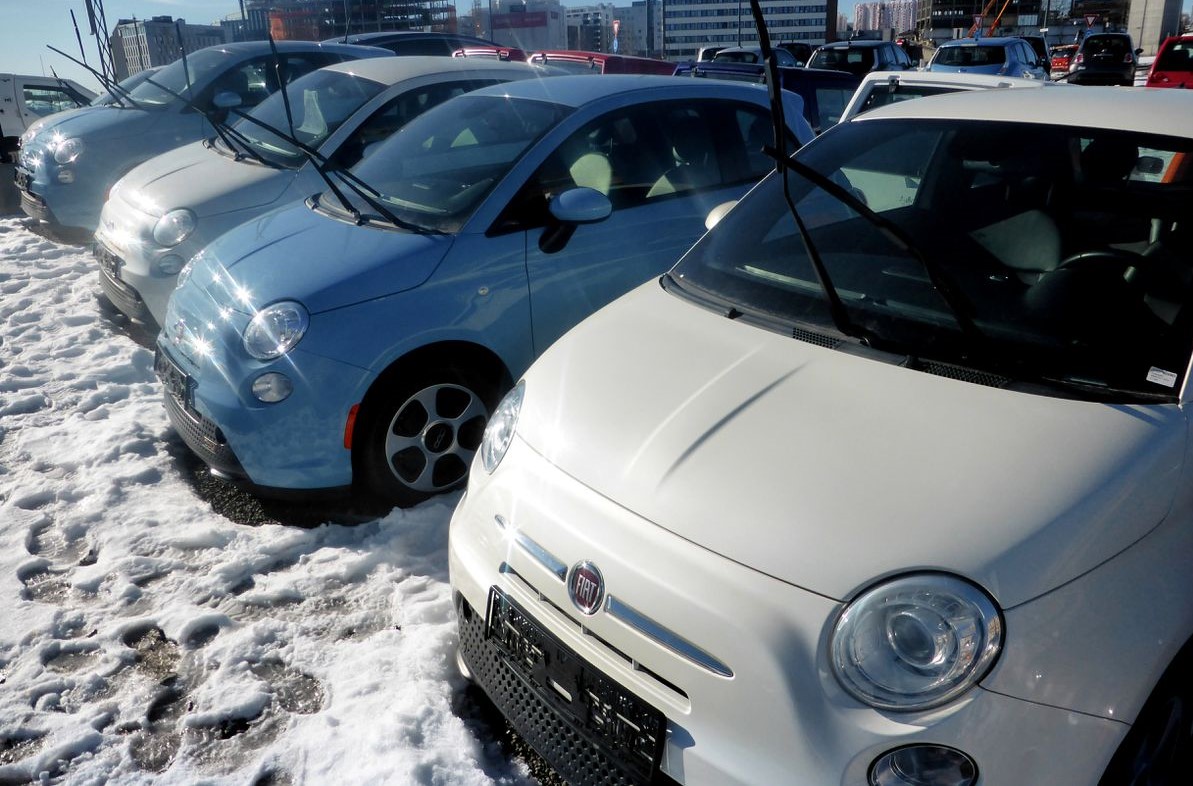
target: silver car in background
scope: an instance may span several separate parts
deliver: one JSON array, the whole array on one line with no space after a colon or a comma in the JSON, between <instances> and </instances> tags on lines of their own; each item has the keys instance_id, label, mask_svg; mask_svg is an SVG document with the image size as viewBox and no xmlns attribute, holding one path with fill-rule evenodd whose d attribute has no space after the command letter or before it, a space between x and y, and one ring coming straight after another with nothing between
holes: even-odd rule
<instances>
[{"instance_id":1,"label":"silver car in background","mask_svg":"<svg viewBox=\"0 0 1193 786\"><path fill-rule=\"evenodd\" d=\"M70 228L94 232L104 199L112 185L135 165L166 151L213 134L210 117L221 121L231 108L251 108L278 89L282 73L285 83L320 67L347 60L391 56L388 51L370 47L285 41L277 43L278 58L273 55L269 42L243 42L205 48L167 66L114 104L50 117L22 136L15 178L25 214L58 229Z\"/></svg>"},{"instance_id":2,"label":"silver car in background","mask_svg":"<svg viewBox=\"0 0 1193 786\"><path fill-rule=\"evenodd\" d=\"M306 153L268 127L290 136L286 104L280 91L233 124L229 135L196 142L143 163L118 182L103 208L95 246L104 294L127 316L152 326L160 325L179 270L193 254L224 232L276 207L329 189ZM488 85L544 75L544 70L523 63L434 57L392 57L328 66L294 81L286 88L294 138L335 169L347 169L367 154L370 148L420 113L454 96Z\"/></svg>"}]
</instances>

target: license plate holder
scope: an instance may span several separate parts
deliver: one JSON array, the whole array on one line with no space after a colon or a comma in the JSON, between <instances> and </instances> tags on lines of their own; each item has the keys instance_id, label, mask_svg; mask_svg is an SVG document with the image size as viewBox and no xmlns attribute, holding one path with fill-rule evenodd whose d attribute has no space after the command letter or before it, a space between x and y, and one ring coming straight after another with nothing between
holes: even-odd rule
<instances>
[{"instance_id":1,"label":"license plate holder","mask_svg":"<svg viewBox=\"0 0 1193 786\"><path fill-rule=\"evenodd\" d=\"M566 720L587 740L598 746L613 760L621 764L634 782L648 783L653 780L661 760L666 718L663 714L590 665L522 610L520 606L501 590L494 586L490 592L486 621L486 635L513 670L529 684L539 698Z\"/></svg>"},{"instance_id":2,"label":"license plate holder","mask_svg":"<svg viewBox=\"0 0 1193 786\"><path fill-rule=\"evenodd\" d=\"M192 401L193 397L194 382L160 347L155 350L154 370L167 394L172 396L188 411L193 409Z\"/></svg>"},{"instance_id":3,"label":"license plate holder","mask_svg":"<svg viewBox=\"0 0 1193 786\"><path fill-rule=\"evenodd\" d=\"M123 265L123 260L101 245L97 243L94 250L94 254L102 270L112 278L118 280L120 279L120 270Z\"/></svg>"}]
</instances>

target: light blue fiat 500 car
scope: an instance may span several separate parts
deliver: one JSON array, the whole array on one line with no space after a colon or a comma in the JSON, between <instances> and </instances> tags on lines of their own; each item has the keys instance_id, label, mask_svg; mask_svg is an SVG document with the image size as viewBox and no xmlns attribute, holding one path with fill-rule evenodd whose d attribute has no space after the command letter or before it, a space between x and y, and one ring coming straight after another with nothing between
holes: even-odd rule
<instances>
[{"instance_id":1,"label":"light blue fiat 500 car","mask_svg":"<svg viewBox=\"0 0 1193 786\"><path fill-rule=\"evenodd\" d=\"M407 505L462 483L495 403L544 348L592 311L667 268L699 237L712 208L739 197L773 166L762 146L774 142L767 92L761 85L655 76L563 77L498 85L453 98L412 121L320 194L242 225L217 239L188 264L168 305L158 344L157 368L171 421L188 445L218 474L240 479L266 493L363 489L390 502ZM796 95L784 94L790 149L813 138Z\"/></svg>"}]
</instances>

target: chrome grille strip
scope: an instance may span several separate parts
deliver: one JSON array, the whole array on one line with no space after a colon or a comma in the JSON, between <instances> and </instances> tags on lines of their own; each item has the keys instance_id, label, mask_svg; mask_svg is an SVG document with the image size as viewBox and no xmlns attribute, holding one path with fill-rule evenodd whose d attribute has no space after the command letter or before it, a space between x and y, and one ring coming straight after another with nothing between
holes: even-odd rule
<instances>
[{"instance_id":1,"label":"chrome grille strip","mask_svg":"<svg viewBox=\"0 0 1193 786\"><path fill-rule=\"evenodd\" d=\"M558 578L561 583L566 580L567 566L530 538L519 531L510 527L502 516L496 515L495 521L499 528L510 535L515 542L532 557Z\"/></svg>"},{"instance_id":2,"label":"chrome grille strip","mask_svg":"<svg viewBox=\"0 0 1193 786\"><path fill-rule=\"evenodd\" d=\"M606 610L613 617L627 624L676 654L720 676L733 677L733 672L729 667L668 629L660 625L613 596L608 596L606 602Z\"/></svg>"},{"instance_id":3,"label":"chrome grille strip","mask_svg":"<svg viewBox=\"0 0 1193 786\"><path fill-rule=\"evenodd\" d=\"M628 625L643 635L690 662L719 676L734 677L732 669L690 642L611 595L606 595L605 610L610 616ZM567 565L528 536L514 528L500 515L495 515L494 519L497 526L529 555L543 566L562 582L566 581ZM514 571L504 562L499 570L503 573Z\"/></svg>"}]
</instances>

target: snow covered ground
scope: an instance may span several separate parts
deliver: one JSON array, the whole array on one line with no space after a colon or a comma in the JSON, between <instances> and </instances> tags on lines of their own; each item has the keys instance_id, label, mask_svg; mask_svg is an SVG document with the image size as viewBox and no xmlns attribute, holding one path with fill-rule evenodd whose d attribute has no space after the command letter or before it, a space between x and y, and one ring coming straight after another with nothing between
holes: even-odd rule
<instances>
[{"instance_id":1,"label":"snow covered ground","mask_svg":"<svg viewBox=\"0 0 1193 786\"><path fill-rule=\"evenodd\" d=\"M0 784L34 781L77 784L124 783L286 784L290 783L533 784L524 764L509 762L454 670L455 623L447 580L446 529L455 496L352 526L328 524L309 529L271 524L254 527L229 522L197 494L182 467L152 370L152 353L99 313L95 265L84 248L47 241L11 215L0 218Z\"/></svg>"}]
</instances>

